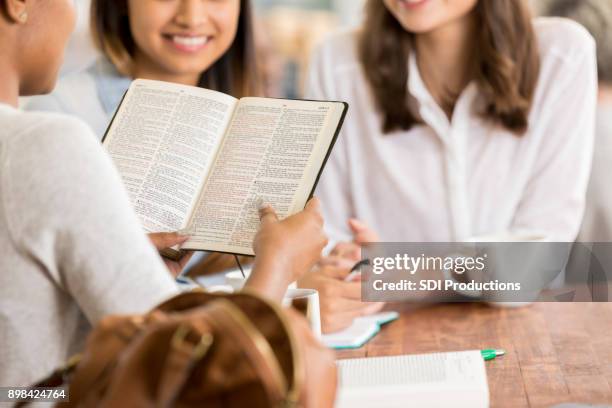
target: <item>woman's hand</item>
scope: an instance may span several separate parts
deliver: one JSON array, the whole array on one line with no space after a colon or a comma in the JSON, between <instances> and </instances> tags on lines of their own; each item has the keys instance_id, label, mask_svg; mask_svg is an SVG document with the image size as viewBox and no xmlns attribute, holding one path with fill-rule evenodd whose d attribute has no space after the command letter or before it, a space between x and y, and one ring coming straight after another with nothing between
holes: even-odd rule
<instances>
[{"instance_id":1,"label":"woman's hand","mask_svg":"<svg viewBox=\"0 0 612 408\"><path fill-rule=\"evenodd\" d=\"M348 224L353 234L353 241L357 244L364 244L370 242L379 242L380 240L379 236L376 232L363 222L355 218L351 218L348 222Z\"/></svg>"},{"instance_id":2,"label":"woman's hand","mask_svg":"<svg viewBox=\"0 0 612 408\"><path fill-rule=\"evenodd\" d=\"M149 238L158 251L171 248L178 245L180 246L188 240L190 236L181 235L175 231L171 233L152 233L148 234ZM193 254L193 251L188 251L177 261L166 258L162 256L163 260L171 274L175 277L179 275L187 264Z\"/></svg>"},{"instance_id":3,"label":"woman's hand","mask_svg":"<svg viewBox=\"0 0 612 408\"><path fill-rule=\"evenodd\" d=\"M359 277L346 281L354 265L362 259L361 246L366 243L379 241L378 235L364 223L356 219L350 219L348 224L353 234L353 242L341 242L336 245L329 255L319 261L318 267L310 271L298 281L299 287L316 289L319 293L322 330L325 334L341 330L351 325L354 319L358 317L376 313L382 309L385 303L367 303L361 301L361 281Z\"/></svg>"},{"instance_id":4,"label":"woman's hand","mask_svg":"<svg viewBox=\"0 0 612 408\"><path fill-rule=\"evenodd\" d=\"M379 242L380 240L378 234L363 222L353 218L348 221L348 225L353 234L353 241L349 242L339 242L330 253L328 258L324 261L324 265L330 261L335 262L337 258L351 260L355 263L361 260L361 245L371 242Z\"/></svg>"},{"instance_id":5,"label":"woman's hand","mask_svg":"<svg viewBox=\"0 0 612 408\"><path fill-rule=\"evenodd\" d=\"M304 210L279 222L275 211L269 206L262 206L259 211L261 223L260 228L254 240L254 251L256 256L252 274L246 286L261 291L270 297L280 300L284 294L289 283L295 281L313 267L320 258L323 249L327 243L327 238L323 231L323 220L318 199L314 198L309 201Z\"/></svg>"},{"instance_id":6,"label":"woman's hand","mask_svg":"<svg viewBox=\"0 0 612 408\"><path fill-rule=\"evenodd\" d=\"M352 324L354 319L358 317L370 315L378 312L384 307L384 303L361 302L361 280L346 281L353 263L352 260L349 264L341 265L341 262L337 262L335 267L330 263L310 271L298 281L298 286L302 288L316 289L319 293L322 333L329 333L335 332L346 328Z\"/></svg>"}]
</instances>

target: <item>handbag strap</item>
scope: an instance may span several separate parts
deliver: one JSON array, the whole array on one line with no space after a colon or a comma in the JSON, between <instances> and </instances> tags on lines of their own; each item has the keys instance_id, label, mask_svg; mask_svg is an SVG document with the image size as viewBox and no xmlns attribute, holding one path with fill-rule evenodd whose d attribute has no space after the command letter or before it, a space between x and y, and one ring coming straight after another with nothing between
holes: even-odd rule
<instances>
[{"instance_id":1,"label":"handbag strap","mask_svg":"<svg viewBox=\"0 0 612 408\"><path fill-rule=\"evenodd\" d=\"M214 341L213 335L210 331L210 327L206 328L200 328L200 322L196 321L180 324L171 339L168 355L161 373L160 372L159 391L157 397L158 407L169 407L173 405L184 386L197 363L203 359L212 345ZM186 339L194 332L199 333L199 341L195 343L191 343Z\"/></svg>"},{"instance_id":2,"label":"handbag strap","mask_svg":"<svg viewBox=\"0 0 612 408\"><path fill-rule=\"evenodd\" d=\"M110 317L100 322L97 329L99 338L90 338L87 345L88 352L84 353L79 365L75 367L74 374L70 381L70 405L76 406L85 397L85 393L89 393L93 390L105 386L103 379L108 372L116 365L119 356L137 334L148 324L152 321L163 319L163 315L156 312L143 316ZM95 348L95 352L90 352Z\"/></svg>"},{"instance_id":3,"label":"handbag strap","mask_svg":"<svg viewBox=\"0 0 612 408\"><path fill-rule=\"evenodd\" d=\"M257 374L270 401L279 402L286 400L288 384L278 361L269 343L248 317L235 305L229 300L222 298L208 305L205 313L199 316L205 320L207 324L200 325L194 319L185 326L180 326L172 340L185 338L188 331L194 331L200 338L199 343L177 342L172 347L161 375L160 386L160 392L158 396L159 406L168 407L173 405L197 362L201 360L212 343L219 339L214 339L207 328L214 327L216 333L222 333L233 341L237 342Z\"/></svg>"},{"instance_id":4,"label":"handbag strap","mask_svg":"<svg viewBox=\"0 0 612 408\"><path fill-rule=\"evenodd\" d=\"M57 388L65 386L68 384L68 376L73 372L80 361L82 356L78 354L70 358L64 367L62 367L56 370L49 376L37 383L30 386L29 389L46 388ZM15 408L21 408L34 401L34 399L26 399L19 402L14 405Z\"/></svg>"}]
</instances>

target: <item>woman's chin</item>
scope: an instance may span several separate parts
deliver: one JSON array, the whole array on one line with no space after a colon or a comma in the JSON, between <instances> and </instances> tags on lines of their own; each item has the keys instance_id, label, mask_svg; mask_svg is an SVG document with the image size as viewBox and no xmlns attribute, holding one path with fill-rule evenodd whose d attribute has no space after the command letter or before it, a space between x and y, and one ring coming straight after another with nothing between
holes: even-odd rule
<instances>
[{"instance_id":1,"label":"woman's chin","mask_svg":"<svg viewBox=\"0 0 612 408\"><path fill-rule=\"evenodd\" d=\"M30 96L43 95L51 93L55 88L56 83L58 78L54 78L47 81L38 81L34 84L22 84L20 91L20 96Z\"/></svg>"},{"instance_id":2,"label":"woman's chin","mask_svg":"<svg viewBox=\"0 0 612 408\"><path fill-rule=\"evenodd\" d=\"M429 23L425 21L405 21L400 20L400 23L405 30L410 33L415 34L425 34L434 31L438 26L434 23Z\"/></svg>"},{"instance_id":3,"label":"woman's chin","mask_svg":"<svg viewBox=\"0 0 612 408\"><path fill-rule=\"evenodd\" d=\"M188 78L193 76L198 77L204 72L210 68L214 63L212 62L208 62L204 63L199 61L195 62L184 61L179 64L174 63L166 65L166 72L169 78L174 77L178 79L181 78Z\"/></svg>"}]
</instances>

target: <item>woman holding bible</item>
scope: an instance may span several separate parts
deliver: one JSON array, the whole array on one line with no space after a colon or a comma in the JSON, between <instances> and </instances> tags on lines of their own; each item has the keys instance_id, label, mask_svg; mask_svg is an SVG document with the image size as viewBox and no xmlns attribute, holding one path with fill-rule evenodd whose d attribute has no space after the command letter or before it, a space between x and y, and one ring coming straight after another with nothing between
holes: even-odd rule
<instances>
[{"instance_id":1,"label":"woman holding bible","mask_svg":"<svg viewBox=\"0 0 612 408\"><path fill-rule=\"evenodd\" d=\"M74 25L74 2L70 0L0 0L0 129L0 281L0 387L28 386L64 364L71 355L82 348L87 333L104 315L144 313L178 291L172 276L143 232L117 171L88 126L78 119L54 113L24 112L17 109L19 97L46 93L53 90L67 40ZM247 285L250 290L275 301L280 301L289 283L295 281L317 261L326 242L318 200L312 200L302 212L279 222L270 206L260 208L261 225L254 242L255 264Z\"/></svg>"},{"instance_id":2,"label":"woman holding bible","mask_svg":"<svg viewBox=\"0 0 612 408\"><path fill-rule=\"evenodd\" d=\"M366 18L363 28L331 38L316 53L310 74L309 98L346 100L351 106L341 135L322 176L317 195L323 199L326 224L331 239L339 242L327 262L349 264L359 258L358 243L379 239L385 242L457 242L484 235L501 237L528 233L553 241L573 241L578 232L583 214L593 146L597 83L594 39L579 25L564 19L532 19L526 0L369 0L366 5ZM322 300L324 329L333 330L350 324L352 318L371 311L372 306L359 302L359 284L341 281L348 271L339 273L312 272L301 283L335 295Z\"/></svg>"},{"instance_id":3,"label":"woman holding bible","mask_svg":"<svg viewBox=\"0 0 612 408\"><path fill-rule=\"evenodd\" d=\"M216 90L239 98L243 96L257 96L260 92L258 84L250 0L91 0L91 30L95 44L103 55L84 71L72 74L60 80L54 92L48 95L31 98L25 106L26 110L63 112L81 118L91 126L100 141L132 79L139 78L166 81ZM234 258L219 254L211 254L198 269L222 269L234 265ZM151 239L159 246L176 236L175 234L150 234ZM195 264L203 258L204 253L198 253L191 261L190 266ZM250 258L241 258L245 262L250 262Z\"/></svg>"}]
</instances>

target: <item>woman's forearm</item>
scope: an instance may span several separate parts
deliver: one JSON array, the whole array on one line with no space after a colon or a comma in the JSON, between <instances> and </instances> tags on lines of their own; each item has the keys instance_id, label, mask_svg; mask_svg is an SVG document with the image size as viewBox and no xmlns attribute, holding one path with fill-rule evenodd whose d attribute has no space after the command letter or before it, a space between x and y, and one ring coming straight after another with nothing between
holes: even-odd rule
<instances>
[{"instance_id":1,"label":"woman's forearm","mask_svg":"<svg viewBox=\"0 0 612 408\"><path fill-rule=\"evenodd\" d=\"M275 257L266 257L256 258L253 267L251 274L246 283L245 288L252 290L269 299L280 302L284 296L288 286L290 283L287 278L294 275L286 269L291 267L290 263L286 262L282 257L277 256Z\"/></svg>"}]
</instances>

